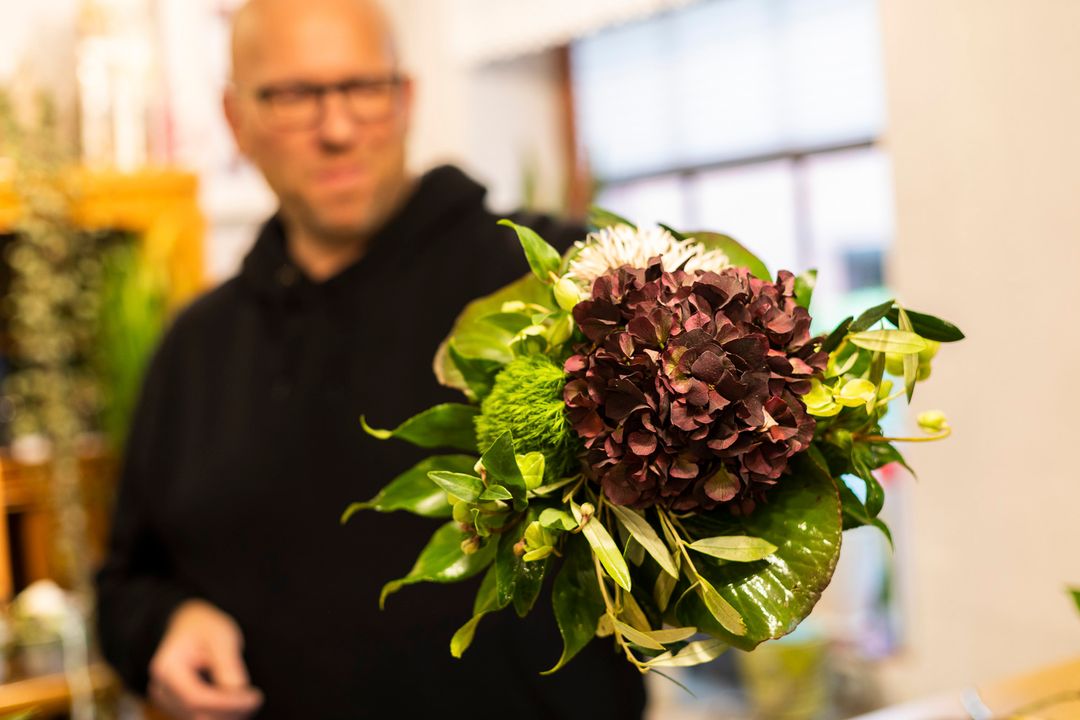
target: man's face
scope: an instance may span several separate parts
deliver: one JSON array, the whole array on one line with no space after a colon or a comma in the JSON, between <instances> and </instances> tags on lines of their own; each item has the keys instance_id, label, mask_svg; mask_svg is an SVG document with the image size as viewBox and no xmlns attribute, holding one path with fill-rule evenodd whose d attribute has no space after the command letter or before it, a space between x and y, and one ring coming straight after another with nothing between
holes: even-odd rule
<instances>
[{"instance_id":1,"label":"man's face","mask_svg":"<svg viewBox=\"0 0 1080 720\"><path fill-rule=\"evenodd\" d=\"M234 85L226 97L226 112L240 150L258 166L279 199L286 222L323 241L352 242L378 229L394 210L405 189L405 145L411 102L411 86L407 80L395 83L396 63L383 18L363 3L350 0L314 0L310 2L271 2L260 2L255 17L239 20L234 50Z\"/></svg>"}]
</instances>

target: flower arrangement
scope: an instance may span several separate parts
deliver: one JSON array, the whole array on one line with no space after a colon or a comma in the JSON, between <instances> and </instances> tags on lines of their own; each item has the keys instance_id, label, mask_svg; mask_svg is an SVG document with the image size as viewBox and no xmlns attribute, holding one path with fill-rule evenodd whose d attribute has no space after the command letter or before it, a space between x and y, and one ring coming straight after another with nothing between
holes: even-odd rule
<instances>
[{"instance_id":1,"label":"flower arrangement","mask_svg":"<svg viewBox=\"0 0 1080 720\"><path fill-rule=\"evenodd\" d=\"M939 344L964 338L955 325L889 301L843 321L827 336L811 337L809 307L816 275L779 271L774 279L761 261L729 236L706 232L683 234L666 227L640 228L607 212L594 214L595 230L563 256L530 229L504 220L517 234L533 273L465 308L434 361L439 381L464 392L467 402L437 405L388 431L364 426L373 436L469 453L432 456L390 482L374 499L350 506L343 521L359 510L404 511L445 519L406 576L385 585L379 602L408 583L462 581L482 573L473 614L449 642L453 656L465 653L484 615L510 607L524 617L534 605L547 575L553 573L552 604L565 649L548 673L560 668L595 637L610 637L641 672L709 662L729 647L749 649L790 632L809 614L835 569L843 530L870 524L889 534L880 517L885 494L873 471L891 462L906 464L894 443L941 439L951 432L943 414L931 411L918 417L926 436L890 439L880 427L890 404L926 377ZM903 383L896 393L886 371Z\"/></svg>"}]
</instances>

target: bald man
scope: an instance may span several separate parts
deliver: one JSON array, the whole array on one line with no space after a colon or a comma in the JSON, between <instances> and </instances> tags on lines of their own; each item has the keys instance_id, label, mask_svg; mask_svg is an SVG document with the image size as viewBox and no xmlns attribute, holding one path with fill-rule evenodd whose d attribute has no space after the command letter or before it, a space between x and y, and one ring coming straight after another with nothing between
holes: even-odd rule
<instances>
[{"instance_id":1,"label":"bald man","mask_svg":"<svg viewBox=\"0 0 1080 720\"><path fill-rule=\"evenodd\" d=\"M430 360L462 305L528 271L514 237L484 208L484 189L453 167L438 168L415 180L406 174L405 149L413 87L399 67L387 19L376 4L359 0L255 0L240 10L234 26L232 78L224 108L239 147L260 169L279 199L279 212L264 225L239 275L193 304L176 319L151 364L128 444L108 557L98 577L100 638L105 654L129 687L175 718L537 718L639 718L645 698L638 674L604 643L594 643L552 678L537 674L559 656L560 644L551 611L542 602L524 622L506 612L485 619L465 659L454 661L447 647L454 630L470 616L475 584L405 588L377 610L379 587L407 572L435 523L404 514L367 515L342 528L337 521L348 502L366 497L425 455L403 444L378 442L362 432L356 418L362 413L388 427L435 403L460 399L434 382ZM578 232L539 218L526 219L564 247Z\"/></svg>"}]
</instances>

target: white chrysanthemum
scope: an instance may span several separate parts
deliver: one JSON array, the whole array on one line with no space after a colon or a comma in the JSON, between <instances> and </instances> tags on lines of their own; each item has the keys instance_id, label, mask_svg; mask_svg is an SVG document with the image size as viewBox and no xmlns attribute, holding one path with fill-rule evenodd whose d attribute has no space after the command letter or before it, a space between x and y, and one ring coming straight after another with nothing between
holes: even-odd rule
<instances>
[{"instance_id":1,"label":"white chrysanthemum","mask_svg":"<svg viewBox=\"0 0 1080 720\"><path fill-rule=\"evenodd\" d=\"M662 227L640 228L636 229L628 225L617 225L604 228L594 233L590 233L586 239L575 244L576 253L571 260L567 275L580 284L590 286L596 278L624 265L641 268L646 267L649 260L660 255L664 270L670 272L681 267L688 272L709 271L718 272L732 265L723 251L709 248L691 238L680 241Z\"/></svg>"}]
</instances>

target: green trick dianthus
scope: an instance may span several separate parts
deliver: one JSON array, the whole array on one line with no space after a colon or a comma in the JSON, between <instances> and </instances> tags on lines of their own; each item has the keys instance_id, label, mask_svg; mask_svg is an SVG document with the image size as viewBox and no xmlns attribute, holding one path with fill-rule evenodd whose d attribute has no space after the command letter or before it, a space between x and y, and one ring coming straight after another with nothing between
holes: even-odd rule
<instances>
[{"instance_id":1,"label":"green trick dianthus","mask_svg":"<svg viewBox=\"0 0 1080 720\"><path fill-rule=\"evenodd\" d=\"M580 443L566 417L563 394L566 378L563 369L545 355L529 355L513 359L496 377L492 391L481 403L481 412L476 421L478 447L481 452L486 451L500 435L510 430L518 454L534 451L542 452L545 459L545 480L549 481L564 476L576 466Z\"/></svg>"}]
</instances>

